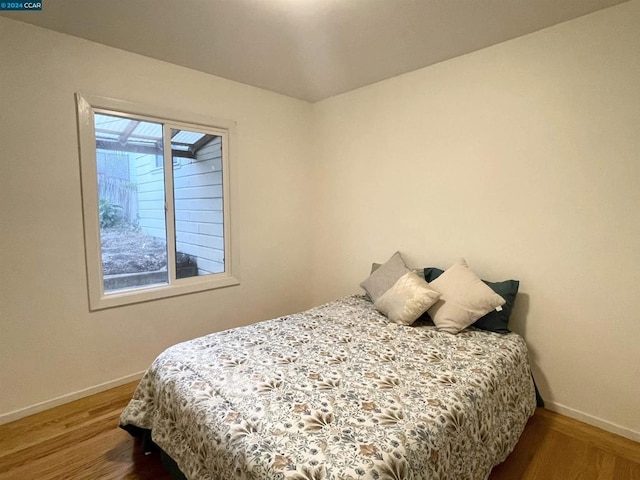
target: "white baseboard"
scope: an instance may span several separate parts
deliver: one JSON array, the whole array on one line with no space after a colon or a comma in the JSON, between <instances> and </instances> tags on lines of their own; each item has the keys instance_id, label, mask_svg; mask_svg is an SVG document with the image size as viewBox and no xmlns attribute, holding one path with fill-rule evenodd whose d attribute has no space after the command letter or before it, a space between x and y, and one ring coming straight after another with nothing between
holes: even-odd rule
<instances>
[{"instance_id":1,"label":"white baseboard","mask_svg":"<svg viewBox=\"0 0 640 480\"><path fill-rule=\"evenodd\" d=\"M110 381L84 389L64 395L23 408L6 413L0 415L0 425L11 422L30 415L37 413L98 393L108 390L133 381L138 380L142 377L145 371L141 371L133 374Z\"/></svg>"},{"instance_id":2,"label":"white baseboard","mask_svg":"<svg viewBox=\"0 0 640 480\"><path fill-rule=\"evenodd\" d=\"M610 432L627 438L640 443L640 432L632 430L599 418L554 402L549 402L545 400L545 408L560 414L564 415Z\"/></svg>"}]
</instances>

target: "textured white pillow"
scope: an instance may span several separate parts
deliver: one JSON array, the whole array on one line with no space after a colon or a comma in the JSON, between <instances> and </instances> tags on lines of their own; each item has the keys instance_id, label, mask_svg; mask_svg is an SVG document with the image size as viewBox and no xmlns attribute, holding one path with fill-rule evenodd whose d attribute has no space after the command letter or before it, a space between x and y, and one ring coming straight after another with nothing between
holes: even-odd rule
<instances>
[{"instance_id":1,"label":"textured white pillow","mask_svg":"<svg viewBox=\"0 0 640 480\"><path fill-rule=\"evenodd\" d=\"M388 289L392 287L401 276L410 271L401 256L400 252L396 252L387 262L383 264L367 278L360 285L368 294L372 302L377 301Z\"/></svg>"},{"instance_id":2,"label":"textured white pillow","mask_svg":"<svg viewBox=\"0 0 640 480\"><path fill-rule=\"evenodd\" d=\"M385 315L395 323L406 325L410 325L426 311L432 305L440 298L441 294L437 291L431 288L427 282L421 278L413 271L409 271L397 280L395 284L389 289L374 303L374 307Z\"/></svg>"},{"instance_id":3,"label":"textured white pillow","mask_svg":"<svg viewBox=\"0 0 640 480\"><path fill-rule=\"evenodd\" d=\"M436 326L439 330L455 334L467 327L486 314L505 304L505 300L484 283L468 266L463 258L448 269L437 278L429 284L432 288L442 293L439 301L429 308L428 312Z\"/></svg>"}]
</instances>

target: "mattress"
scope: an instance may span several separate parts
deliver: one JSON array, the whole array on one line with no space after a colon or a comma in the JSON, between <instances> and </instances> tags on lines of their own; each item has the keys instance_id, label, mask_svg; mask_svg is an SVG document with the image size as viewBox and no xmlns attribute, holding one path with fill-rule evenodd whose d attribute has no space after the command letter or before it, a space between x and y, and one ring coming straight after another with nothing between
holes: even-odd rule
<instances>
[{"instance_id":1,"label":"mattress","mask_svg":"<svg viewBox=\"0 0 640 480\"><path fill-rule=\"evenodd\" d=\"M469 328L456 335L437 331L433 325L423 321L411 326L396 325L381 315L365 297L354 295L299 313L197 338L174 346L162 353L148 369L120 419L121 426L150 429L153 441L173 459L188 480L277 479L302 480L386 480L484 479L511 452L535 408L535 394L524 340L515 333L503 335Z\"/></svg>"}]
</instances>

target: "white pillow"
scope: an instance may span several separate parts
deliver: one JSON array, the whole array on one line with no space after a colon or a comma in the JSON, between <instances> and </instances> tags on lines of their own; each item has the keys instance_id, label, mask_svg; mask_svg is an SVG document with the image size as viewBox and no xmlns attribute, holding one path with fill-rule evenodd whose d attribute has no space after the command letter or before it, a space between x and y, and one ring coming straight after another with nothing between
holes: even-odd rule
<instances>
[{"instance_id":1,"label":"white pillow","mask_svg":"<svg viewBox=\"0 0 640 480\"><path fill-rule=\"evenodd\" d=\"M505 304L505 299L496 293L489 287L469 268L464 259L462 259L448 269L428 285L443 294L434 305L429 308L428 312L434 323L439 330L455 334L467 327L486 314Z\"/></svg>"},{"instance_id":2,"label":"white pillow","mask_svg":"<svg viewBox=\"0 0 640 480\"><path fill-rule=\"evenodd\" d=\"M410 325L426 311L432 305L440 298L441 294L437 291L431 288L427 282L421 278L413 271L409 271L397 280L395 284L389 289L374 303L374 307L385 315L395 323L405 325Z\"/></svg>"}]
</instances>

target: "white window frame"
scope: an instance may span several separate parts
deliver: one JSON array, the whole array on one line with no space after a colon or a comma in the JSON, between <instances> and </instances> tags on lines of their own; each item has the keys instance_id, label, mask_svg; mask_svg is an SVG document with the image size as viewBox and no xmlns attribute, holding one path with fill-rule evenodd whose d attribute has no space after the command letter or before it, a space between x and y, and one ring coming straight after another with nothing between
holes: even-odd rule
<instances>
[{"instance_id":1,"label":"white window frame","mask_svg":"<svg viewBox=\"0 0 640 480\"><path fill-rule=\"evenodd\" d=\"M240 284L237 220L232 220L234 205L237 205L237 183L234 175L236 135L236 122L176 111L164 107L145 105L127 101L77 93L76 97L82 191L82 199L89 306L91 311L154 300ZM164 285L152 285L104 293L98 209L97 167L94 116L95 112L161 123L165 131L169 126L187 129L198 129L222 136L223 197L225 268L223 273L176 279L175 260L175 250L170 246L175 245L175 228L173 204L173 162L170 154L165 154L165 190L167 237L167 256L169 283ZM171 152L170 136L164 135L164 152Z\"/></svg>"}]
</instances>

